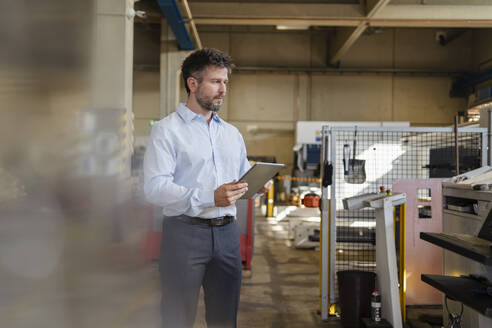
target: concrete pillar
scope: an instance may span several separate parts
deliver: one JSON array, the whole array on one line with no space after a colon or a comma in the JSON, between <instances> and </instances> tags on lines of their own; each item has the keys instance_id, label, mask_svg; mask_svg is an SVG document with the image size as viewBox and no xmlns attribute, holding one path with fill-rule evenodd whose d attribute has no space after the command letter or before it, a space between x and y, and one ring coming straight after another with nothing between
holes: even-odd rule
<instances>
[{"instance_id":1,"label":"concrete pillar","mask_svg":"<svg viewBox=\"0 0 492 328\"><path fill-rule=\"evenodd\" d=\"M180 72L182 62L190 52L188 51L180 51L173 33L166 20L163 18L161 22L162 29L161 32L161 43L160 66L160 113L162 118L175 111L180 101L180 95L184 86Z\"/></svg>"},{"instance_id":2,"label":"concrete pillar","mask_svg":"<svg viewBox=\"0 0 492 328\"><path fill-rule=\"evenodd\" d=\"M93 53L91 57L91 94L90 109L94 111L106 109L121 109L121 130L117 132L121 143L120 151L122 160L118 166L118 175L130 176L130 158L133 151L133 118L132 109L133 67L133 17L132 12L135 0L95 0L95 27L93 37Z\"/></svg>"}]
</instances>

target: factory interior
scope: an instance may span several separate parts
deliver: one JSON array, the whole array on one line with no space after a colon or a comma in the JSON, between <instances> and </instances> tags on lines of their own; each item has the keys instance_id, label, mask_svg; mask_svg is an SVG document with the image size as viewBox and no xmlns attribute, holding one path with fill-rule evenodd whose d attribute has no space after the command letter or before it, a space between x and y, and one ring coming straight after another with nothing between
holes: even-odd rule
<instances>
[{"instance_id":1,"label":"factory interior","mask_svg":"<svg viewBox=\"0 0 492 328\"><path fill-rule=\"evenodd\" d=\"M280 163L285 166L271 178L272 188L259 197L236 200L243 278L236 326L243 328L376 327L436 328L441 327L492 328L492 0L47 0L43 1L5 0L0 3L0 127L2 143L0 150L0 328L140 328L161 327L161 284L158 265L161 252L163 209L148 202L143 191L144 157L153 125L172 113L188 98L181 74L181 62L195 50L214 47L230 55L234 64L219 117L237 128L243 137L249 162ZM193 328L207 328L204 301L201 295Z\"/></svg>"}]
</instances>

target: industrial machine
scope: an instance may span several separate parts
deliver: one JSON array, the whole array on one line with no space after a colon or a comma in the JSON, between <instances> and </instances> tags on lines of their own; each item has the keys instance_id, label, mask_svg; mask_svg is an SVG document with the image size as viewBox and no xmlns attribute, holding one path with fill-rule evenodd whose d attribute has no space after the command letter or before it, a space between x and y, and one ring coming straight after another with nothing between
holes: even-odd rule
<instances>
[{"instance_id":1,"label":"industrial machine","mask_svg":"<svg viewBox=\"0 0 492 328\"><path fill-rule=\"evenodd\" d=\"M420 238L443 249L443 275L422 274L421 280L442 292L446 299L443 314L444 323L449 325L450 315L459 316L463 327L475 327L479 328L492 327L492 189L492 167L485 166L479 169L463 174L443 183L443 231L438 233L422 232Z\"/></svg>"},{"instance_id":2,"label":"industrial machine","mask_svg":"<svg viewBox=\"0 0 492 328\"><path fill-rule=\"evenodd\" d=\"M320 232L319 223L309 222L301 222L295 226L295 236L294 240L296 248L312 248L319 247Z\"/></svg>"}]
</instances>

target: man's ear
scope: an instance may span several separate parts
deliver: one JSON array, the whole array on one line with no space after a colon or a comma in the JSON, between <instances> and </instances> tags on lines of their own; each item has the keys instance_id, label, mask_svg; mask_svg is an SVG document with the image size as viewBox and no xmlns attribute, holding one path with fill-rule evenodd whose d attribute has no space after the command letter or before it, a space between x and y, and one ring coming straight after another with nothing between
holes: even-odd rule
<instances>
[{"instance_id":1,"label":"man's ear","mask_svg":"<svg viewBox=\"0 0 492 328\"><path fill-rule=\"evenodd\" d=\"M191 92L195 92L198 87L198 80L196 78L192 77L188 77L187 79L187 83L188 87L189 88Z\"/></svg>"}]
</instances>

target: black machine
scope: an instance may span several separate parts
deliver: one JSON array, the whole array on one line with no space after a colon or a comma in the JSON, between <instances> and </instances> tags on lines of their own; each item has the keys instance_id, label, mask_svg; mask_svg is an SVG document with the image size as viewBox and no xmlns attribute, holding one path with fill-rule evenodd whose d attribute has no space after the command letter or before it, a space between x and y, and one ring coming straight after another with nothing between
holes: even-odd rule
<instances>
[{"instance_id":1,"label":"black machine","mask_svg":"<svg viewBox=\"0 0 492 328\"><path fill-rule=\"evenodd\" d=\"M429 176L431 178L437 178L452 177L456 175L456 163L455 147L445 147L441 148L430 149L430 157L429 164L424 167L430 169ZM460 173L467 172L477 168L481 167L481 150L478 148L470 148L459 146L459 161Z\"/></svg>"}]
</instances>

